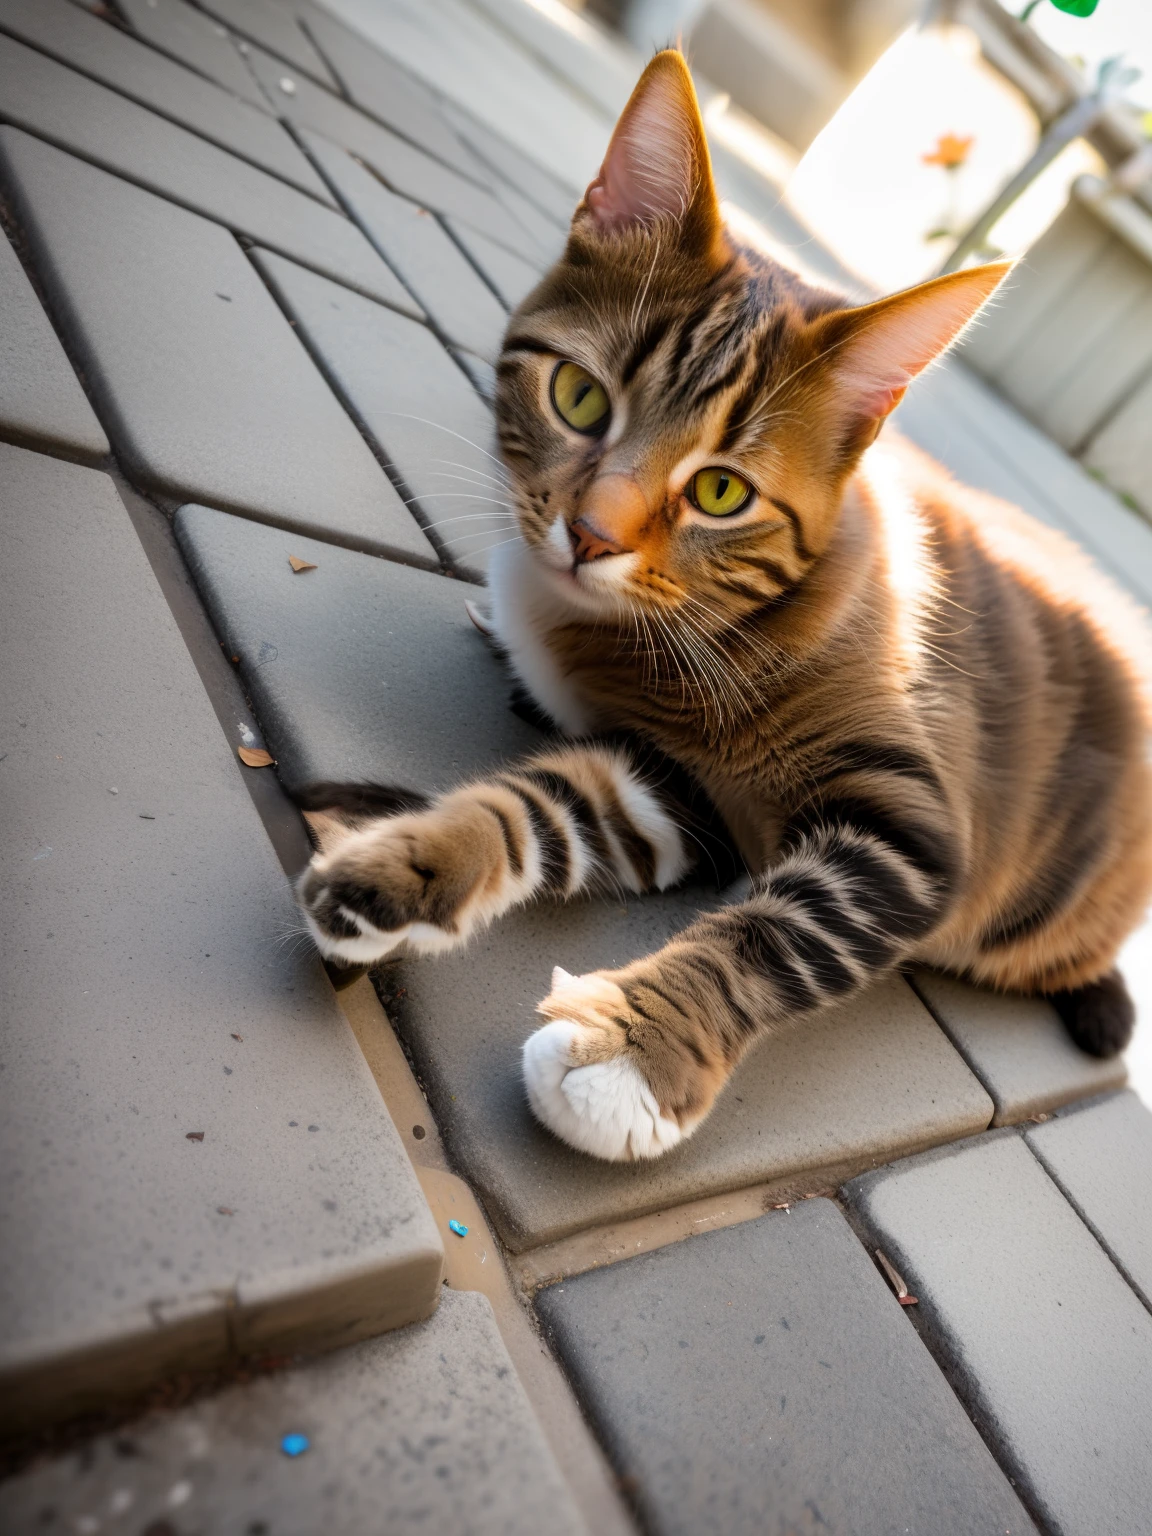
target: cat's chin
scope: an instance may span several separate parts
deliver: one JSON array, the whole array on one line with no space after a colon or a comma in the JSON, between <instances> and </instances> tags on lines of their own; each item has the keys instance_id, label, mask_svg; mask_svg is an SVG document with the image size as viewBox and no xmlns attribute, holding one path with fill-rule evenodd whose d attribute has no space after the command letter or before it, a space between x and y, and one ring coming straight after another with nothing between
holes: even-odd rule
<instances>
[{"instance_id":1,"label":"cat's chin","mask_svg":"<svg viewBox=\"0 0 1152 1536\"><path fill-rule=\"evenodd\" d=\"M601 618L625 615L630 609L623 589L615 579L605 573L594 572L588 564L573 568L570 563L561 567L545 556L537 555L537 559L550 588L579 614ZM632 557L611 557L614 561L628 559Z\"/></svg>"}]
</instances>

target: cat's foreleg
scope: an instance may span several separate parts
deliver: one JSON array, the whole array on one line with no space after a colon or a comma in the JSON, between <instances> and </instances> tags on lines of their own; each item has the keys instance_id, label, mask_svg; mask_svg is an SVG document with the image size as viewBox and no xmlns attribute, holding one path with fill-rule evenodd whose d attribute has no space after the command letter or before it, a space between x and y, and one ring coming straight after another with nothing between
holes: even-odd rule
<instances>
[{"instance_id":1,"label":"cat's foreleg","mask_svg":"<svg viewBox=\"0 0 1152 1536\"><path fill-rule=\"evenodd\" d=\"M666 888L678 882L698 858L701 840L690 829L691 811L638 749L595 742L559 746L399 814L371 815L371 792L359 786L330 786L331 809L312 803L309 819L322 844L296 887L310 931L324 956L352 964L374 963L404 942L409 952L432 954L454 949L508 910L541 896L563 899L598 889L635 892Z\"/></svg>"},{"instance_id":2,"label":"cat's foreleg","mask_svg":"<svg viewBox=\"0 0 1152 1536\"><path fill-rule=\"evenodd\" d=\"M622 969L573 977L557 968L551 993L538 1010L550 1021L527 1040L522 1062L529 1100L537 1117L562 1139L581 1150L612 1161L657 1157L687 1137L705 1117L740 1058L756 1039L803 1013L845 998L900 961L940 919L953 884L954 863L947 840L842 823L807 828L772 869L758 879L751 899L703 916L661 950Z\"/></svg>"}]
</instances>

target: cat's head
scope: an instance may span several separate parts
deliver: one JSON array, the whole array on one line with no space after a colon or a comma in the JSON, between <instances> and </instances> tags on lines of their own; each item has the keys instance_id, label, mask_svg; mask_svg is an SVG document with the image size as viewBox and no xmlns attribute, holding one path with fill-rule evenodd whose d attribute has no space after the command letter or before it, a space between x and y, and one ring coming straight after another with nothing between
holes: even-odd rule
<instances>
[{"instance_id":1,"label":"cat's head","mask_svg":"<svg viewBox=\"0 0 1152 1536\"><path fill-rule=\"evenodd\" d=\"M603 166L576 210L564 256L511 319L498 372L497 425L523 535L555 582L557 592L592 614L695 607L698 620L758 608L801 582L833 536L847 478L912 378L954 340L1009 269L1001 264L964 271L863 307L854 307L735 242L724 229L693 83L680 53L666 50L649 63L615 129Z\"/></svg>"}]
</instances>

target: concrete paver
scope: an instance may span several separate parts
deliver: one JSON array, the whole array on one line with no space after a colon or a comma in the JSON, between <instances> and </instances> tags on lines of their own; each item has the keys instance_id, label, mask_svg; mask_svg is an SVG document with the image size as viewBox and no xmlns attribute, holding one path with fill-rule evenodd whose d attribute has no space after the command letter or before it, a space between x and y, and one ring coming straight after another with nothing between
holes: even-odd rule
<instances>
[{"instance_id":1,"label":"concrete paver","mask_svg":"<svg viewBox=\"0 0 1152 1536\"><path fill-rule=\"evenodd\" d=\"M532 201L543 212L562 224L568 221L579 199L580 188L567 186L506 140L451 102L445 106L446 115L473 150L506 184L515 188Z\"/></svg>"},{"instance_id":2,"label":"concrete paver","mask_svg":"<svg viewBox=\"0 0 1152 1536\"><path fill-rule=\"evenodd\" d=\"M441 213L452 214L515 251L526 243L534 253L538 251L537 241L494 194L355 108L303 81L288 76L292 89L286 93L281 84L286 74L280 62L254 48L249 52L250 63L269 96L287 120L316 130L363 158L394 191Z\"/></svg>"},{"instance_id":3,"label":"concrete paver","mask_svg":"<svg viewBox=\"0 0 1152 1536\"><path fill-rule=\"evenodd\" d=\"M436 556L233 238L223 228L12 129L0 129L0 160L54 302L80 356L118 451L142 484L177 498L197 497L263 519L432 566Z\"/></svg>"},{"instance_id":4,"label":"concrete paver","mask_svg":"<svg viewBox=\"0 0 1152 1536\"><path fill-rule=\"evenodd\" d=\"M454 343L492 361L498 355L507 320L506 311L432 212L388 190L380 180L343 150L315 132L301 128L301 138L355 221L402 279L443 334Z\"/></svg>"},{"instance_id":5,"label":"concrete paver","mask_svg":"<svg viewBox=\"0 0 1152 1536\"><path fill-rule=\"evenodd\" d=\"M496 194L504 207L512 212L520 226L530 233L536 247L532 254L549 266L559 259L564 250L570 219L558 220L542 213L535 204L510 187L504 186L498 188Z\"/></svg>"},{"instance_id":6,"label":"concrete paver","mask_svg":"<svg viewBox=\"0 0 1152 1536\"><path fill-rule=\"evenodd\" d=\"M594 178L607 144L612 122L544 70L465 0L393 0L384 8L375 0L325 0L325 7L395 59L438 94L449 99L567 184L583 188ZM500 90L492 89L492 81L500 81Z\"/></svg>"},{"instance_id":7,"label":"concrete paver","mask_svg":"<svg viewBox=\"0 0 1152 1536\"><path fill-rule=\"evenodd\" d=\"M490 363L459 348L454 348L453 354L471 380L477 392L489 406L494 406L497 383L496 370Z\"/></svg>"},{"instance_id":8,"label":"concrete paver","mask_svg":"<svg viewBox=\"0 0 1152 1536\"><path fill-rule=\"evenodd\" d=\"M0 447L0 622L4 631L0 926L7 937L0 963L4 1043L0 1273L0 1428L10 1430L108 1403L188 1366L210 1369L235 1356L346 1342L429 1315L440 1293L441 1242L399 1138L316 958L278 943L295 922L289 889L125 509L108 477L13 447Z\"/></svg>"},{"instance_id":9,"label":"concrete paver","mask_svg":"<svg viewBox=\"0 0 1152 1536\"><path fill-rule=\"evenodd\" d=\"M426 326L349 291L283 258L257 250L252 256L334 386L400 476L409 496L416 498L422 522L459 570L475 576L483 574L485 552L514 533L514 520L503 494L502 470L491 452L494 436L492 418L461 369Z\"/></svg>"},{"instance_id":10,"label":"concrete paver","mask_svg":"<svg viewBox=\"0 0 1152 1536\"><path fill-rule=\"evenodd\" d=\"M338 90L338 83L322 57L298 23L292 7L275 0L198 0L203 9L243 37L261 45L332 90Z\"/></svg>"},{"instance_id":11,"label":"concrete paver","mask_svg":"<svg viewBox=\"0 0 1152 1536\"><path fill-rule=\"evenodd\" d=\"M226 29L221 23L182 0L118 0L118 8L136 34L158 49L174 57L236 95L267 112L267 103Z\"/></svg>"},{"instance_id":12,"label":"concrete paver","mask_svg":"<svg viewBox=\"0 0 1152 1536\"><path fill-rule=\"evenodd\" d=\"M1016 1496L845 1220L831 1201L812 1201L565 1281L538 1294L535 1302L621 1476L632 1488L646 1528L663 1536L784 1536L831 1531L877 1536L913 1531L961 1533L1024 1532L1034 1529Z\"/></svg>"},{"instance_id":13,"label":"concrete paver","mask_svg":"<svg viewBox=\"0 0 1152 1536\"><path fill-rule=\"evenodd\" d=\"M465 601L476 596L476 587L270 529L205 507L185 506L176 515L176 533L217 631L238 665L285 784L294 790L319 780L363 780L439 792L541 744L541 736L508 708L512 683L466 615ZM317 565L314 570L295 575L288 561L290 555Z\"/></svg>"},{"instance_id":14,"label":"concrete paver","mask_svg":"<svg viewBox=\"0 0 1152 1536\"><path fill-rule=\"evenodd\" d=\"M0 374L0 438L49 451L86 463L99 463L110 451L109 444L50 322L12 246L0 235Z\"/></svg>"},{"instance_id":15,"label":"concrete paver","mask_svg":"<svg viewBox=\"0 0 1152 1536\"><path fill-rule=\"evenodd\" d=\"M446 221L454 237L499 295L507 309L513 310L539 282L546 268L543 259L528 261L521 255L514 255L504 247L460 221L449 218Z\"/></svg>"},{"instance_id":16,"label":"concrete paver","mask_svg":"<svg viewBox=\"0 0 1152 1536\"><path fill-rule=\"evenodd\" d=\"M805 1019L760 1045L745 1059L704 1125L681 1148L651 1164L604 1164L570 1150L538 1126L529 1112L520 1077L520 1049L539 1021L534 1008L549 991L552 966L559 964L574 974L618 966L655 949L717 899L714 892L690 889L643 899L538 906L504 919L458 954L399 963L394 1014L457 1158L482 1191L503 1238L517 1252L596 1224L619 1220L728 1189L767 1181L807 1189L829 1186L847 1166L869 1167L916 1148L980 1131L991 1121L992 1103L901 979L885 982L852 1003Z\"/></svg>"},{"instance_id":17,"label":"concrete paver","mask_svg":"<svg viewBox=\"0 0 1152 1536\"><path fill-rule=\"evenodd\" d=\"M253 239L286 253L386 302L396 302L400 285L358 229L339 213L232 154L12 39L0 36L0 118Z\"/></svg>"},{"instance_id":18,"label":"concrete paver","mask_svg":"<svg viewBox=\"0 0 1152 1536\"><path fill-rule=\"evenodd\" d=\"M391 59L328 14L318 12L308 20L308 29L338 73L353 102L392 130L474 181L487 184L491 175L455 132L432 93Z\"/></svg>"},{"instance_id":19,"label":"concrete paver","mask_svg":"<svg viewBox=\"0 0 1152 1536\"><path fill-rule=\"evenodd\" d=\"M1026 1142L1152 1311L1152 1113L1131 1090L1083 1107L1072 1107L1043 1126L1027 1128Z\"/></svg>"},{"instance_id":20,"label":"concrete paver","mask_svg":"<svg viewBox=\"0 0 1152 1536\"><path fill-rule=\"evenodd\" d=\"M12 1533L57 1526L73 1531L115 1529L152 1530L274 1531L280 1536L410 1536L454 1532L475 1536L577 1536L585 1529L516 1376L484 1296L446 1290L436 1314L429 1320L244 1385L170 1414L152 1416L0 1486L0 1519ZM280 1449L283 1438L305 1435L308 1448L293 1458Z\"/></svg>"},{"instance_id":21,"label":"concrete paver","mask_svg":"<svg viewBox=\"0 0 1152 1536\"><path fill-rule=\"evenodd\" d=\"M260 96L261 110L233 96L117 28L81 14L70 0L0 0L0 29L205 138L332 206L330 194L283 127L273 120L245 65L228 40L217 39L247 79L252 93ZM169 18L177 4L212 32L216 24L179 0L164 0L164 10L151 9L144 0L140 8L144 18Z\"/></svg>"},{"instance_id":22,"label":"concrete paver","mask_svg":"<svg viewBox=\"0 0 1152 1536\"><path fill-rule=\"evenodd\" d=\"M1000 1131L963 1147L946 1149L858 1179L844 1192L919 1300L916 1323L962 1393L991 1445L1044 1525L1064 1536L1097 1536L1100 1531L1140 1531L1152 1506L1152 1465L1145 1451L1152 1435L1152 1319L1099 1244L1016 1133Z\"/></svg>"},{"instance_id":23,"label":"concrete paver","mask_svg":"<svg viewBox=\"0 0 1152 1536\"><path fill-rule=\"evenodd\" d=\"M1122 1056L1103 1061L1077 1049L1052 1005L1040 998L998 994L938 973L917 970L912 979L913 986L997 1104L993 1125L1011 1124L1050 1111L1069 1101L1123 1086L1127 1074Z\"/></svg>"}]
</instances>

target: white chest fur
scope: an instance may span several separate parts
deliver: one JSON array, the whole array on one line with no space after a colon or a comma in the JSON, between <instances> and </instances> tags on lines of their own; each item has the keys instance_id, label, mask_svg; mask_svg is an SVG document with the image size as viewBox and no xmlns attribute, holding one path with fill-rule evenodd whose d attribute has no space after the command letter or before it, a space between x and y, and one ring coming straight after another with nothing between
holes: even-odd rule
<instances>
[{"instance_id":1,"label":"white chest fur","mask_svg":"<svg viewBox=\"0 0 1152 1536\"><path fill-rule=\"evenodd\" d=\"M507 654L514 673L543 710L568 734L579 735L590 731L595 723L591 713L546 642L550 628L565 616L563 602L522 540L518 538L493 550L489 565L490 613L493 633Z\"/></svg>"}]
</instances>

